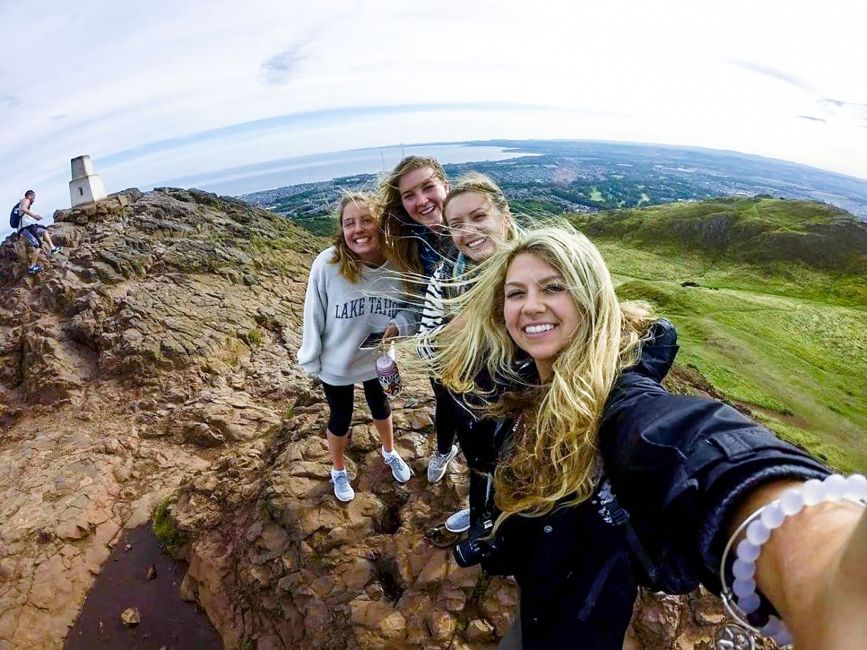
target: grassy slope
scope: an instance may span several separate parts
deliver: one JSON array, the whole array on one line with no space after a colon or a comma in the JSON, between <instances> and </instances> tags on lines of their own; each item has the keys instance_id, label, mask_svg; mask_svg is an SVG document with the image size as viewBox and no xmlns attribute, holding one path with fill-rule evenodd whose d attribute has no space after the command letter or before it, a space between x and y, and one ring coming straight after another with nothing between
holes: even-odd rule
<instances>
[{"instance_id":1,"label":"grassy slope","mask_svg":"<svg viewBox=\"0 0 867 650\"><path fill-rule=\"evenodd\" d=\"M832 277L843 276L850 278L867 272L867 224L834 207L813 202L758 198L752 199L721 198L700 202L675 203L640 209L621 210L601 215L585 215L576 220L588 235L617 239L640 247L653 246L668 246L680 253L691 251L699 253L709 260L724 259L779 270L795 263L827 273Z\"/></svg>"},{"instance_id":2,"label":"grassy slope","mask_svg":"<svg viewBox=\"0 0 867 650\"><path fill-rule=\"evenodd\" d=\"M756 417L785 438L807 448L843 471L867 470L867 316L867 281L862 270L867 262L866 227L836 208L812 202L724 198L695 203L678 203L597 215L575 215L572 220L597 243L613 272L621 298L648 300L677 325L681 343L678 364L694 366L724 397L746 405ZM514 213L548 221L551 215L532 201L513 202ZM262 249L282 248L263 240ZM699 287L681 287L684 281L699 283Z\"/></svg>"},{"instance_id":3,"label":"grassy slope","mask_svg":"<svg viewBox=\"0 0 867 650\"><path fill-rule=\"evenodd\" d=\"M641 211L630 211L631 228L618 229L615 236L593 235L610 266L622 298L648 300L677 325L682 345L678 363L696 367L727 398L747 405L757 418L786 438L809 449L843 471L867 470L867 332L867 285L862 276L839 271L816 270L801 263L782 263L776 250L771 261L754 256L755 263L746 263L714 246L709 252L695 245L679 246L670 241L657 245L647 236L637 236L637 229L646 233L667 227L667 220L689 219L702 204L672 205L647 209L653 223L639 224ZM786 202L772 201L756 207L746 204L755 219L775 220L774 229L798 232L801 209L785 214ZM821 225L824 217L813 211L812 217ZM699 283L699 287L681 287L684 281Z\"/></svg>"}]
</instances>

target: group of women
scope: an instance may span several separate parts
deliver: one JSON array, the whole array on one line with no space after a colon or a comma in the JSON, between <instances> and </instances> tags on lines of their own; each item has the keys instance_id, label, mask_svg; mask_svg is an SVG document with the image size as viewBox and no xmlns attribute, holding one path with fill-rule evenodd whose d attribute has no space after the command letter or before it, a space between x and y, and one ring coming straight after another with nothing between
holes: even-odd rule
<instances>
[{"instance_id":1,"label":"group of women","mask_svg":"<svg viewBox=\"0 0 867 650\"><path fill-rule=\"evenodd\" d=\"M376 379L375 350L358 349L370 332L383 332L386 339L413 334L431 375L436 404L437 451L428 464L428 480L440 481L460 445L470 469L470 507L448 518L451 531L469 531L469 541L459 545L455 556L463 565L479 561L488 572L514 576L520 588L519 612L501 647L540 647L551 643L590 648L621 648L638 586L682 594L702 584L723 595L735 618L784 644L794 639L800 647L857 648L867 639L867 481L861 474L843 478L722 402L667 393L661 384L678 351L676 331L643 303L619 303L602 255L585 236L565 226L517 229L502 191L483 175L469 175L450 185L441 166L432 158L406 157L382 183L379 196L347 195L339 206L339 230L332 245L313 263L306 297L303 341L298 357L303 369L321 379L330 411L327 432L335 494L343 502L354 496L342 459L352 413L354 383L361 382L383 445L382 454L396 481L407 481L412 473L394 449L389 403ZM421 314L408 297L424 295Z\"/></svg>"}]
</instances>

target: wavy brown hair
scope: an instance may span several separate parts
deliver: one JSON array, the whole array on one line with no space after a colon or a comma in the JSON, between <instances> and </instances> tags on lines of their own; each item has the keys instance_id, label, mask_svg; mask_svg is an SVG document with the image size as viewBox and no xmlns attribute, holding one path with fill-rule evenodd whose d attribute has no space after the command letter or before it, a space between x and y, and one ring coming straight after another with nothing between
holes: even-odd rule
<instances>
[{"instance_id":1,"label":"wavy brown hair","mask_svg":"<svg viewBox=\"0 0 867 650\"><path fill-rule=\"evenodd\" d=\"M508 450L495 471L495 503L504 514L498 522L513 514L541 515L550 512L561 499L572 505L588 499L595 489L597 462L597 431L604 406L620 370L637 362L641 342L653 320L652 309L645 303L618 303L609 272L598 249L583 235L570 227L560 226L520 232L514 240L503 244L480 268L472 288L454 300L467 323L460 336L435 336L434 371L447 387L458 393L473 392L485 398L487 394L475 384L475 378L483 371L512 385L524 385L524 390L509 394L488 409L495 414L506 413L520 422ZM517 347L507 331L503 314L505 278L512 261L523 252L538 257L558 272L583 318L568 346L559 353L553 364L551 381L531 387L515 372Z\"/></svg>"},{"instance_id":2,"label":"wavy brown hair","mask_svg":"<svg viewBox=\"0 0 867 650\"><path fill-rule=\"evenodd\" d=\"M406 174L417 169L430 168L433 172L435 177L445 184L448 183L445 173L440 163L434 157L416 156L404 157L386 178L381 181L379 200L382 218L382 229L385 233L386 249L386 256L399 272L411 277L424 278L424 273L419 253L419 244L408 231L408 227L416 223L403 208L399 187L400 180Z\"/></svg>"},{"instance_id":3,"label":"wavy brown hair","mask_svg":"<svg viewBox=\"0 0 867 650\"><path fill-rule=\"evenodd\" d=\"M359 192L347 192L342 197L336 212L337 229L331 240L334 247L334 253L329 262L339 264L339 273L351 283L356 283L360 277L363 269L363 263L356 253L349 248L344 237L342 221L344 210L350 204L368 208L371 215L378 225L382 223L376 198L370 194ZM378 228L379 245L383 245L382 229Z\"/></svg>"}]
</instances>

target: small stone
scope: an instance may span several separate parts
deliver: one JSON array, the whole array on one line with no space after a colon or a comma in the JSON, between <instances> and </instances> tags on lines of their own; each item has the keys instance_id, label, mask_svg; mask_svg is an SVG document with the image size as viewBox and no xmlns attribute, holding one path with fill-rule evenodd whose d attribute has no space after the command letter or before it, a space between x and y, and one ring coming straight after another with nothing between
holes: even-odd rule
<instances>
[{"instance_id":1,"label":"small stone","mask_svg":"<svg viewBox=\"0 0 867 650\"><path fill-rule=\"evenodd\" d=\"M14 575L15 563L11 558L3 558L0 562L0 580L6 580L10 578Z\"/></svg>"},{"instance_id":2,"label":"small stone","mask_svg":"<svg viewBox=\"0 0 867 650\"><path fill-rule=\"evenodd\" d=\"M270 551L278 552L282 552L285 548L289 540L289 536L283 528L275 524L269 524L263 528L257 543L262 547Z\"/></svg>"},{"instance_id":3,"label":"small stone","mask_svg":"<svg viewBox=\"0 0 867 650\"><path fill-rule=\"evenodd\" d=\"M136 607L132 607L125 610L121 615L121 619L123 623L126 627L134 627L138 625L141 620L139 611Z\"/></svg>"},{"instance_id":4,"label":"small stone","mask_svg":"<svg viewBox=\"0 0 867 650\"><path fill-rule=\"evenodd\" d=\"M191 578L188 572L183 579L179 588L179 595L181 599L187 602L196 602L197 598L198 586L193 578Z\"/></svg>"},{"instance_id":5,"label":"small stone","mask_svg":"<svg viewBox=\"0 0 867 650\"><path fill-rule=\"evenodd\" d=\"M441 584L448 573L449 563L449 554L444 551L437 551L432 554L418 576L416 582L418 586Z\"/></svg>"},{"instance_id":6,"label":"small stone","mask_svg":"<svg viewBox=\"0 0 867 650\"><path fill-rule=\"evenodd\" d=\"M129 466L125 465L121 465L113 468L113 474L116 480L121 483L126 481L130 478L131 474L131 470Z\"/></svg>"},{"instance_id":7,"label":"small stone","mask_svg":"<svg viewBox=\"0 0 867 650\"><path fill-rule=\"evenodd\" d=\"M466 640L472 643L476 643L489 642L492 638L494 631L493 626L487 621L479 619L474 619L469 622L464 632L464 636Z\"/></svg>"},{"instance_id":8,"label":"small stone","mask_svg":"<svg viewBox=\"0 0 867 650\"><path fill-rule=\"evenodd\" d=\"M454 635L456 628L456 620L444 610L434 609L427 614L427 623L431 636L438 641L444 641L449 639Z\"/></svg>"},{"instance_id":9,"label":"small stone","mask_svg":"<svg viewBox=\"0 0 867 650\"><path fill-rule=\"evenodd\" d=\"M56 536L62 539L77 540L87 536L88 530L83 528L73 521L63 521L55 530ZM50 532L42 531L39 538L41 540L51 541Z\"/></svg>"},{"instance_id":10,"label":"small stone","mask_svg":"<svg viewBox=\"0 0 867 650\"><path fill-rule=\"evenodd\" d=\"M411 428L416 431L421 431L433 429L433 421L430 415L424 411L416 411L410 416L409 423Z\"/></svg>"},{"instance_id":11,"label":"small stone","mask_svg":"<svg viewBox=\"0 0 867 650\"><path fill-rule=\"evenodd\" d=\"M125 545L125 551L130 551L132 548L132 544L129 544L129 543Z\"/></svg>"},{"instance_id":12,"label":"small stone","mask_svg":"<svg viewBox=\"0 0 867 650\"><path fill-rule=\"evenodd\" d=\"M367 628L378 632L387 639L391 640L404 637L406 633L406 621L402 614L386 603L379 601L367 601L356 599L350 603L351 621L355 624L359 624Z\"/></svg>"},{"instance_id":13,"label":"small stone","mask_svg":"<svg viewBox=\"0 0 867 650\"><path fill-rule=\"evenodd\" d=\"M121 449L119 442L115 439L108 439L103 445L103 452L110 455L117 454Z\"/></svg>"},{"instance_id":14,"label":"small stone","mask_svg":"<svg viewBox=\"0 0 867 650\"><path fill-rule=\"evenodd\" d=\"M149 581L155 579L157 575L157 571L154 565L153 564L148 567L147 571L146 578Z\"/></svg>"},{"instance_id":15,"label":"small stone","mask_svg":"<svg viewBox=\"0 0 867 650\"><path fill-rule=\"evenodd\" d=\"M453 585L448 585L444 587L439 600L446 610L453 613L460 612L465 608L467 598L463 590Z\"/></svg>"},{"instance_id":16,"label":"small stone","mask_svg":"<svg viewBox=\"0 0 867 650\"><path fill-rule=\"evenodd\" d=\"M263 524L259 521L255 521L246 532L246 538L248 542L254 542L259 536L262 532L263 528Z\"/></svg>"}]
</instances>

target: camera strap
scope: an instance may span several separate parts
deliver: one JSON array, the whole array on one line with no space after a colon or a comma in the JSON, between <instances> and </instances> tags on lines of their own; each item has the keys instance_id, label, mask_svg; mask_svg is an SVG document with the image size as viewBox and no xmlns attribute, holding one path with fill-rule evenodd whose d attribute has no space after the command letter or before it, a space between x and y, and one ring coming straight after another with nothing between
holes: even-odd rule
<instances>
[{"instance_id":1,"label":"camera strap","mask_svg":"<svg viewBox=\"0 0 867 650\"><path fill-rule=\"evenodd\" d=\"M630 520L629 512L619 503L615 493L614 499L606 505L608 513L613 524L624 527L625 539L633 555L638 561L652 584L657 584L659 572L659 567L652 559L641 541Z\"/></svg>"}]
</instances>

